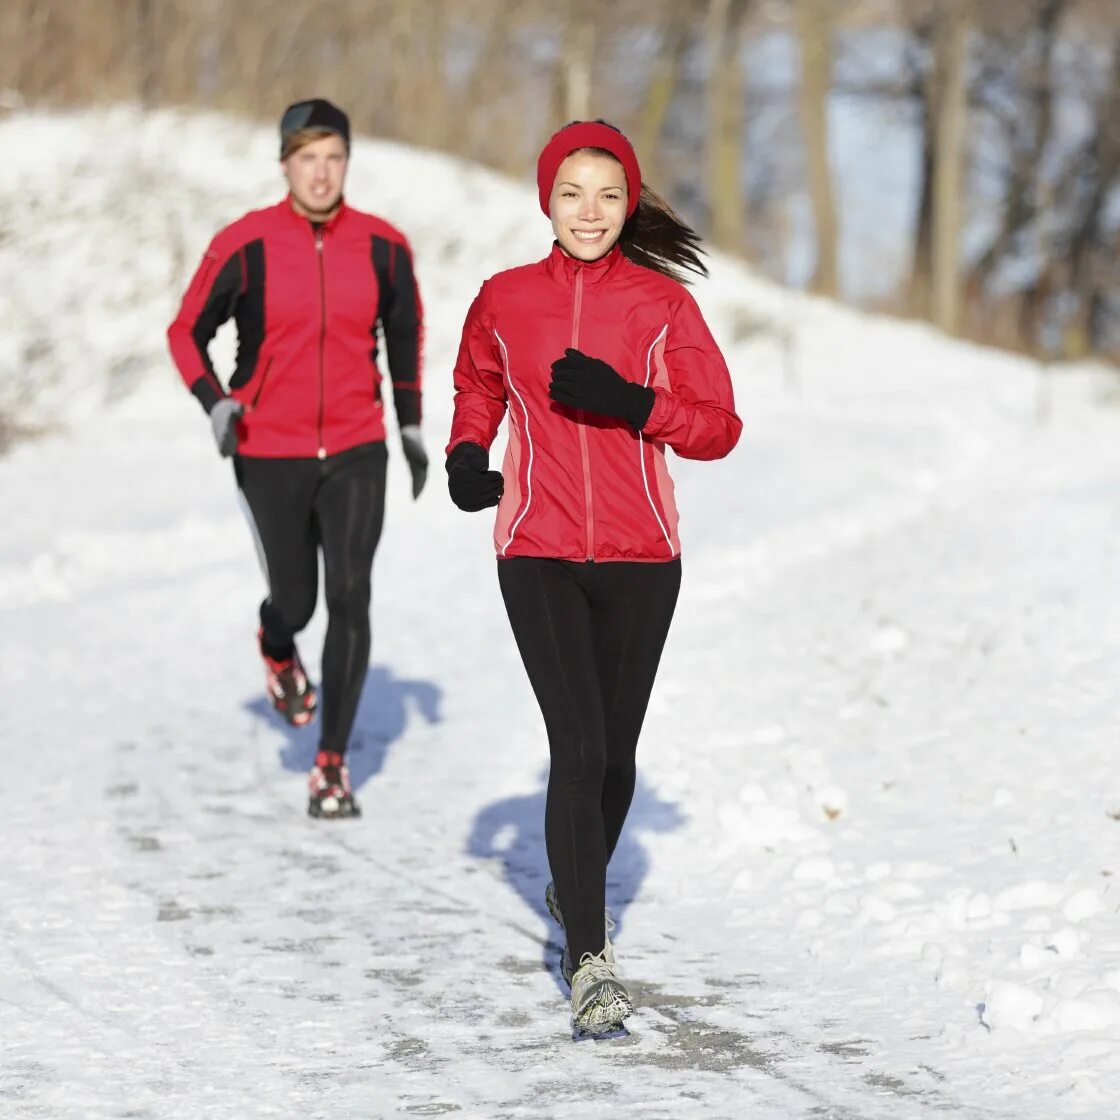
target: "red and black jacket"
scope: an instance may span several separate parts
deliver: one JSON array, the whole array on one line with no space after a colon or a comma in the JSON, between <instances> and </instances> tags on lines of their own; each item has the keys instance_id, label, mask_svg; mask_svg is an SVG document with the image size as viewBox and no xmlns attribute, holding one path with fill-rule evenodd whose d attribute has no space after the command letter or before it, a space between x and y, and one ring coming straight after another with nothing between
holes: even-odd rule
<instances>
[{"instance_id":1,"label":"red and black jacket","mask_svg":"<svg viewBox=\"0 0 1120 1120\"><path fill-rule=\"evenodd\" d=\"M494 541L499 557L534 556L580 561L667 561L679 555L678 516L664 453L666 445L687 459L718 459L730 453L742 432L726 364L691 295L679 282L627 260L616 247L599 260L585 264L566 255L557 245L546 260L497 274L484 284L467 316L454 376L455 410L448 450L467 440L488 449L508 408L511 425L503 470L505 486L496 521ZM607 362L624 377L655 390L655 404L640 433L624 421L570 409L550 399L551 365L569 346Z\"/></svg>"},{"instance_id":2,"label":"red and black jacket","mask_svg":"<svg viewBox=\"0 0 1120 1120\"><path fill-rule=\"evenodd\" d=\"M399 425L419 424L421 417L422 308L408 243L400 231L378 218L343 205L331 220L316 227L295 212L287 198L272 207L251 212L221 231L212 241L183 298L179 313L167 332L171 351L182 378L207 411L228 394L245 405L239 424L239 454L256 457L326 457L362 443L384 440L386 432L377 357L379 323L383 335ZM226 391L214 370L207 348L221 324L233 316L238 334L237 362Z\"/></svg>"}]
</instances>

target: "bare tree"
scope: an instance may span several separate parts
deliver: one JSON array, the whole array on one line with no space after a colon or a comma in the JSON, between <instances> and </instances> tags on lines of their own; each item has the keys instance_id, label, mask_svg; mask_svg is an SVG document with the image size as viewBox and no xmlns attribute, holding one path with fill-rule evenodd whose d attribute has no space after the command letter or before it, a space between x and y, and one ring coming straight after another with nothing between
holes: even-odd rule
<instances>
[{"instance_id":1,"label":"bare tree","mask_svg":"<svg viewBox=\"0 0 1120 1120\"><path fill-rule=\"evenodd\" d=\"M1008 327L1019 345L1033 346L1039 336L1042 307L1039 285L1049 250L1042 216L1052 206L1053 186L1047 181L1045 169L1054 137L1054 107L1056 92L1054 57L1068 0L1040 0L1019 19L1002 15L986 37L974 91L974 103L995 125L1001 138L1007 167L999 169L1003 202L998 230L971 266L965 286L970 331L982 336L1003 319L998 304L1009 302L1009 297L995 290L1001 273L1013 266L1022 271L1021 260L1033 258L1034 280L1026 283L1014 299L1016 315Z\"/></svg>"},{"instance_id":2,"label":"bare tree","mask_svg":"<svg viewBox=\"0 0 1120 1120\"><path fill-rule=\"evenodd\" d=\"M796 13L801 52L801 79L800 88L801 120L806 153L809 192L813 209L817 256L812 286L815 291L831 297L838 295L838 235L828 148L828 127L827 104L831 87L832 5L829 0L796 0Z\"/></svg>"},{"instance_id":3,"label":"bare tree","mask_svg":"<svg viewBox=\"0 0 1120 1120\"><path fill-rule=\"evenodd\" d=\"M910 308L915 315L928 316L930 309L930 290L932 267L932 246L936 119L933 82L928 72L928 59L933 53L933 22L924 14L919 15L911 29L911 41L908 57L907 89L918 109L921 134L921 154L909 297Z\"/></svg>"},{"instance_id":4,"label":"bare tree","mask_svg":"<svg viewBox=\"0 0 1120 1120\"><path fill-rule=\"evenodd\" d=\"M660 182L660 147L666 117L674 96L684 56L692 40L697 11L696 4L690 0L670 0L666 5L659 32L660 46L647 89L637 134L637 149L643 160L647 181Z\"/></svg>"},{"instance_id":5,"label":"bare tree","mask_svg":"<svg viewBox=\"0 0 1120 1120\"><path fill-rule=\"evenodd\" d=\"M571 120L585 120L591 117L594 52L596 37L599 28L598 21L593 18L589 0L571 0L566 7L562 35L562 51L558 75L559 81L558 88L560 115L564 122Z\"/></svg>"},{"instance_id":6,"label":"bare tree","mask_svg":"<svg viewBox=\"0 0 1120 1120\"><path fill-rule=\"evenodd\" d=\"M745 241L745 202L741 168L745 128L743 104L744 88L741 57L743 28L749 0L709 0L707 19L708 65L708 121L707 134L709 177L709 199L712 239L719 247L736 252L742 251Z\"/></svg>"},{"instance_id":7,"label":"bare tree","mask_svg":"<svg viewBox=\"0 0 1120 1120\"><path fill-rule=\"evenodd\" d=\"M1081 203L1068 246L1069 289L1074 298L1076 310L1067 331L1067 346L1071 356L1079 357L1104 344L1108 327L1106 315L1118 282L1117 251L1120 246L1120 232L1115 224L1110 226L1107 214L1109 200L1120 185L1120 126L1116 109L1120 104L1120 37L1118 33L1113 44L1111 75L1098 104L1094 128L1079 161L1082 173Z\"/></svg>"},{"instance_id":8,"label":"bare tree","mask_svg":"<svg viewBox=\"0 0 1120 1120\"><path fill-rule=\"evenodd\" d=\"M943 0L937 15L935 66L936 143L935 152L933 206L931 311L934 323L948 332L957 331L960 299L960 249L965 135L967 112L966 72L967 16L965 0Z\"/></svg>"}]
</instances>

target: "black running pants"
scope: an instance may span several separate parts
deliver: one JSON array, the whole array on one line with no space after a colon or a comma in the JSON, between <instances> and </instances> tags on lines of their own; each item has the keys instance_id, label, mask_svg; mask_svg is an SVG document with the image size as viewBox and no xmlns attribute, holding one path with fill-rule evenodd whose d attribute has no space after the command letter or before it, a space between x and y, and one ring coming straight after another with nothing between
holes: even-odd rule
<instances>
[{"instance_id":1,"label":"black running pants","mask_svg":"<svg viewBox=\"0 0 1120 1120\"><path fill-rule=\"evenodd\" d=\"M274 459L235 457L235 473L252 521L269 592L261 606L262 650L278 660L291 655L294 638L310 621L318 598L318 551L322 551L328 623L322 657L320 749L345 753L368 668L371 641L370 608L372 563L383 526L387 457L384 441L362 445L322 460L305 458Z\"/></svg>"},{"instance_id":2,"label":"black running pants","mask_svg":"<svg viewBox=\"0 0 1120 1120\"><path fill-rule=\"evenodd\" d=\"M548 859L564 919L569 950L576 966L584 953L601 953L605 943L604 915L606 867L616 846L633 797L637 743L682 580L680 559L665 563L581 563L539 558L507 558L498 561L499 582L516 642L545 721L551 761L547 795L545 828Z\"/></svg>"}]
</instances>

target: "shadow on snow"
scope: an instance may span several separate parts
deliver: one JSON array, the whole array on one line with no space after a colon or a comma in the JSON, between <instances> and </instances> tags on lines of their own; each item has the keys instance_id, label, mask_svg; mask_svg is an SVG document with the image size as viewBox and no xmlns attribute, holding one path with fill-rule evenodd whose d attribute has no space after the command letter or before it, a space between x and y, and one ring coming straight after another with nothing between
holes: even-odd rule
<instances>
[{"instance_id":1,"label":"shadow on snow","mask_svg":"<svg viewBox=\"0 0 1120 1120\"><path fill-rule=\"evenodd\" d=\"M404 736L411 716L417 715L429 725L441 722L442 689L431 681L398 679L387 666L369 666L351 737L347 758L353 788L357 791L382 769L391 747ZM286 740L280 749L279 760L285 769L306 773L313 764L318 745L319 717L303 728L291 727L273 710L265 697L260 696L245 706L253 714L284 731Z\"/></svg>"},{"instance_id":2,"label":"shadow on snow","mask_svg":"<svg viewBox=\"0 0 1120 1120\"><path fill-rule=\"evenodd\" d=\"M504 799L479 811L467 842L467 854L480 859L501 860L502 877L530 911L538 917L544 929L542 965L552 973L560 990L568 992L560 973L559 960L564 935L548 913L543 894L550 877L545 848L544 824L548 771L546 767L541 776L541 789L531 794ZM622 934L627 907L634 900L649 870L650 857L640 838L644 832L669 832L681 826L685 819L676 802L664 800L643 780L640 765L633 802L607 873L607 900L616 921L615 939Z\"/></svg>"}]
</instances>

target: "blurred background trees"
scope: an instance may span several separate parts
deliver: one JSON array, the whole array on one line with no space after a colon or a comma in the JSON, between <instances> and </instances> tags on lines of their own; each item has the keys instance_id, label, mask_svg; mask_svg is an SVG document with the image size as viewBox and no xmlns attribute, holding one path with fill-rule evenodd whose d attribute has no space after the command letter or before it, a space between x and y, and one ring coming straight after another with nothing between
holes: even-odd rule
<instances>
[{"instance_id":1,"label":"blurred background trees","mask_svg":"<svg viewBox=\"0 0 1120 1120\"><path fill-rule=\"evenodd\" d=\"M567 120L601 115L621 126L636 142L648 179L719 247L744 257L765 276L879 310L928 318L950 332L1047 357L1120 356L1120 0L571 0L563 6L535 0L240 0L0 0L0 97L6 106L74 107L120 100L230 111L272 123L288 100L328 95L347 108L358 131L439 149L524 177L545 137Z\"/></svg>"}]
</instances>

